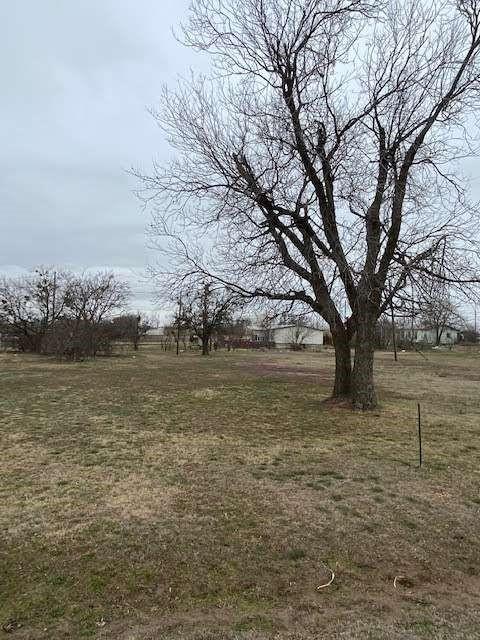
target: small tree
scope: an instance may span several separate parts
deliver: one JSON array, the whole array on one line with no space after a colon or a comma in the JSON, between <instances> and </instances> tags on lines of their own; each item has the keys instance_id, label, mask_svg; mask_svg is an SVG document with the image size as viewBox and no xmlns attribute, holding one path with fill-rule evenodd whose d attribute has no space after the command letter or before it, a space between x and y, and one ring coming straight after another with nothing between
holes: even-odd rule
<instances>
[{"instance_id":1,"label":"small tree","mask_svg":"<svg viewBox=\"0 0 480 640\"><path fill-rule=\"evenodd\" d=\"M135 351L137 351L141 340L152 327L148 319L143 316L139 313L118 316L112 320L111 324L112 332L116 339L125 340L130 341Z\"/></svg>"},{"instance_id":2,"label":"small tree","mask_svg":"<svg viewBox=\"0 0 480 640\"><path fill-rule=\"evenodd\" d=\"M244 340L247 333L247 329L251 322L250 318L236 317L230 322L225 322L223 326L220 328L220 332L229 351L237 346Z\"/></svg>"},{"instance_id":3,"label":"small tree","mask_svg":"<svg viewBox=\"0 0 480 640\"><path fill-rule=\"evenodd\" d=\"M191 328L200 339L202 347L202 355L209 355L210 351L211 340L225 327L231 325L233 312L239 305L239 296L220 286L212 286L211 282L206 282L196 291L184 300L183 317L185 324Z\"/></svg>"},{"instance_id":4,"label":"small tree","mask_svg":"<svg viewBox=\"0 0 480 640\"><path fill-rule=\"evenodd\" d=\"M289 340L291 349L294 350L301 350L304 346L304 342L307 337L311 334L311 329L301 324L300 320L297 320L290 330Z\"/></svg>"},{"instance_id":5,"label":"small tree","mask_svg":"<svg viewBox=\"0 0 480 640\"><path fill-rule=\"evenodd\" d=\"M480 339L480 335L474 326L470 325L462 332L463 341L468 344L478 344Z\"/></svg>"},{"instance_id":6,"label":"small tree","mask_svg":"<svg viewBox=\"0 0 480 640\"><path fill-rule=\"evenodd\" d=\"M425 327L434 331L435 335L435 345L440 346L444 332L450 327L459 328L464 325L464 321L460 313L458 308L449 297L437 297L433 296L421 301L421 318Z\"/></svg>"}]
</instances>

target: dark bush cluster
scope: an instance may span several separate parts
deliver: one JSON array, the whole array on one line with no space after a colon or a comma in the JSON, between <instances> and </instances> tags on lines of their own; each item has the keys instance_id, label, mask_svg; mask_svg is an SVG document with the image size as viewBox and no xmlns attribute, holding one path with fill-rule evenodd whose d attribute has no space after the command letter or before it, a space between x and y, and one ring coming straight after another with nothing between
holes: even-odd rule
<instances>
[{"instance_id":1,"label":"dark bush cluster","mask_svg":"<svg viewBox=\"0 0 480 640\"><path fill-rule=\"evenodd\" d=\"M128 338L137 346L142 325L139 316L114 317L125 307L130 295L128 284L120 281L110 271L77 275L69 272L37 268L31 276L0 281L0 335L3 346L16 348L21 351L52 355L59 358L73 360L111 354L113 340Z\"/></svg>"}]
</instances>

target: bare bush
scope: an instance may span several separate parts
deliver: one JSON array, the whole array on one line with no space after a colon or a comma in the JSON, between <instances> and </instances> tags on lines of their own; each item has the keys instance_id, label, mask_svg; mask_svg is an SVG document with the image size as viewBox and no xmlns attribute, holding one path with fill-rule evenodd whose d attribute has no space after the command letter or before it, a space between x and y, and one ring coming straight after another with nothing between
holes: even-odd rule
<instances>
[{"instance_id":1,"label":"bare bush","mask_svg":"<svg viewBox=\"0 0 480 640\"><path fill-rule=\"evenodd\" d=\"M101 273L90 275L76 276L68 272L45 269L37 269L32 275L16 279L3 279L0 283L0 292L1 318L10 335L16 337L20 350L55 355L62 358L75 359L92 356L100 353L109 354L111 350L111 333L107 322L113 314L123 308L128 298L129 290L125 283L117 281L112 273Z\"/></svg>"}]
</instances>

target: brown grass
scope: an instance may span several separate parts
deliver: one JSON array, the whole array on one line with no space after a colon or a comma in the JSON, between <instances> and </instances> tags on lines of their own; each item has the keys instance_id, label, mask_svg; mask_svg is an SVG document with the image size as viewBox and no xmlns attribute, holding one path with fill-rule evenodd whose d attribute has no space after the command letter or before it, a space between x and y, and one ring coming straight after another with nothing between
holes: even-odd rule
<instances>
[{"instance_id":1,"label":"brown grass","mask_svg":"<svg viewBox=\"0 0 480 640\"><path fill-rule=\"evenodd\" d=\"M478 353L432 353L425 362L418 354L401 354L398 364L387 354L378 354L377 373L382 407L375 413L364 414L326 403L333 367L332 353L218 353L207 359L193 354L177 358L148 346L137 357L127 356L71 365L29 356L0 355L0 434L2 446L0 497L0 623L19 639L96 637L144 640L157 638L281 640L298 638L391 639L480 637L480 547L478 537L480 509L480 401ZM416 402L423 407L425 467L418 469L416 445ZM330 576L329 568L337 574L330 588L317 590Z\"/></svg>"}]
</instances>

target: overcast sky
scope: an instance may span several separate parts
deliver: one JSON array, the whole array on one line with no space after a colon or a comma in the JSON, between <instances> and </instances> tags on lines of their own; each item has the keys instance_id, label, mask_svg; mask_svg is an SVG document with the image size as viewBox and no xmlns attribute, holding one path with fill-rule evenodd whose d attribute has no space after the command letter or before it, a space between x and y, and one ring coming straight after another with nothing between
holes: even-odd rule
<instances>
[{"instance_id":1,"label":"overcast sky","mask_svg":"<svg viewBox=\"0 0 480 640\"><path fill-rule=\"evenodd\" d=\"M1 205L0 250L0 272L19 273L39 265L66 266L76 270L107 268L117 271L132 284L136 296L131 306L149 311L152 303L151 286L143 277L147 263L155 258L147 250L145 231L148 221L133 193L137 183L125 172L132 166L148 168L152 160L165 158L169 152L162 135L146 108L157 105L162 85L175 83L176 77L202 64L197 54L181 46L172 35L172 30L187 14L188 0L0 0L0 66L2 97L0 104L0 201ZM473 179L473 195L480 199L478 159L464 162L464 169Z\"/></svg>"},{"instance_id":2,"label":"overcast sky","mask_svg":"<svg viewBox=\"0 0 480 640\"><path fill-rule=\"evenodd\" d=\"M146 109L156 104L163 84L172 82L197 61L195 55L177 43L171 31L187 14L188 0L16 0L0 2L0 72L2 80L0 161L1 165L0 200L2 209L0 239L0 271L14 273L29 270L37 265L66 265L78 270L110 267L126 275L134 285L137 307L149 306L149 285L140 281L148 259L144 229L148 221L133 193L137 182L125 173L132 166L148 167L152 159L165 157L168 152L161 133Z\"/></svg>"}]
</instances>

